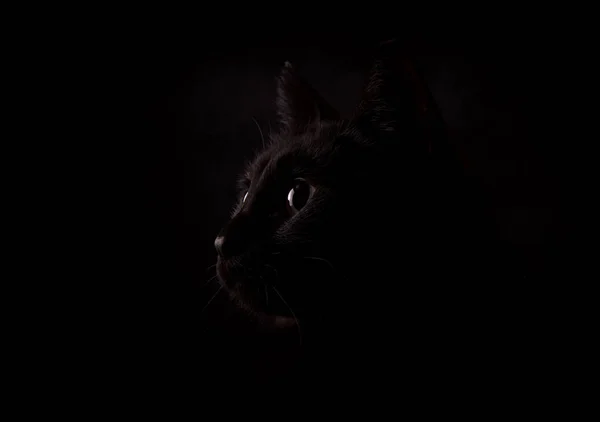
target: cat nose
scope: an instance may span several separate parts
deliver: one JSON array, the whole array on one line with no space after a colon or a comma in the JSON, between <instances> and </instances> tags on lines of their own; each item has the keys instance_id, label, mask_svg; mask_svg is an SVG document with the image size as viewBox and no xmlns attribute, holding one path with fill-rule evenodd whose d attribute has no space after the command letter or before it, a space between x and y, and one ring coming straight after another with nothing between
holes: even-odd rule
<instances>
[{"instance_id":1,"label":"cat nose","mask_svg":"<svg viewBox=\"0 0 600 422\"><path fill-rule=\"evenodd\" d=\"M232 219L218 234L214 242L215 249L221 258L229 258L243 253L248 248L250 243L255 236L256 228L256 224L253 224L247 215L243 214L239 214Z\"/></svg>"},{"instance_id":2,"label":"cat nose","mask_svg":"<svg viewBox=\"0 0 600 422\"><path fill-rule=\"evenodd\" d=\"M219 236L215 238L214 245L217 252L220 256L223 256L223 247L225 239L224 236Z\"/></svg>"}]
</instances>

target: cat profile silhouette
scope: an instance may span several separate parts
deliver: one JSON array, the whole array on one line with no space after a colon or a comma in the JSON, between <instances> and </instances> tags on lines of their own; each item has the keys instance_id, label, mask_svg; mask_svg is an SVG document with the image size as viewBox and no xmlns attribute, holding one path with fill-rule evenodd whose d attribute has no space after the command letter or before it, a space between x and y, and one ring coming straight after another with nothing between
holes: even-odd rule
<instances>
[{"instance_id":1,"label":"cat profile silhouette","mask_svg":"<svg viewBox=\"0 0 600 422\"><path fill-rule=\"evenodd\" d=\"M289 337L296 345L324 362L336 360L341 355L375 352L380 359L392 350L423 357L445 350L464 350L474 341L479 341L484 328L490 333L502 314L496 311L504 295L499 289L506 272L492 239L478 196L470 190L445 129L443 119L424 80L411 60L394 41L380 44L359 103L351 116L342 116L286 62L279 75L276 101L280 127L244 171L239 184L239 197L229 221L215 239L217 277L237 308L252 322L254 331Z\"/></svg>"}]
</instances>

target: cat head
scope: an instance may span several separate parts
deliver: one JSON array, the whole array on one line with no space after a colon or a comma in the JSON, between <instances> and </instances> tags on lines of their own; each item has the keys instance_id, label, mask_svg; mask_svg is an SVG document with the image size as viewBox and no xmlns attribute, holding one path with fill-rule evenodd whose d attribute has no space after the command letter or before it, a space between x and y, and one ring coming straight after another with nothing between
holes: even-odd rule
<instances>
[{"instance_id":1,"label":"cat head","mask_svg":"<svg viewBox=\"0 0 600 422\"><path fill-rule=\"evenodd\" d=\"M383 46L367 79L362 98L352 116L342 119L337 111L286 63L279 74L276 103L280 129L246 169L240 180L239 199L228 222L216 238L215 247L218 253L217 269L219 278L239 306L261 321L263 326L293 327L298 321L325 312L342 292L355 292L355 279L375 266L400 230L404 241L410 243L431 206L428 200L431 156L441 125L441 120L425 87L408 61L402 59L394 47Z\"/></svg>"}]
</instances>

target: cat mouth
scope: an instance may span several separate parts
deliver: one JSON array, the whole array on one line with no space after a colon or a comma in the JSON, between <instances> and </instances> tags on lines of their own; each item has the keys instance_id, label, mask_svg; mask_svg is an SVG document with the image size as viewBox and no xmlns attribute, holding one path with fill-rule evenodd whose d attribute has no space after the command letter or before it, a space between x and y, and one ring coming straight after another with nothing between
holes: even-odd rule
<instances>
[{"instance_id":1,"label":"cat mouth","mask_svg":"<svg viewBox=\"0 0 600 422\"><path fill-rule=\"evenodd\" d=\"M259 287L249 288L246 279L230 269L230 265L224 260L218 259L216 267L218 277L221 283L228 288L229 293L237 304L241 308L253 315L256 316L262 328L280 330L294 328L299 326L299 322L277 288L266 283L261 283Z\"/></svg>"},{"instance_id":2,"label":"cat mouth","mask_svg":"<svg viewBox=\"0 0 600 422\"><path fill-rule=\"evenodd\" d=\"M218 258L217 263L216 270L217 268L217 274L221 282L225 284L227 283L227 280L229 276L229 272L225 263L222 259Z\"/></svg>"}]
</instances>

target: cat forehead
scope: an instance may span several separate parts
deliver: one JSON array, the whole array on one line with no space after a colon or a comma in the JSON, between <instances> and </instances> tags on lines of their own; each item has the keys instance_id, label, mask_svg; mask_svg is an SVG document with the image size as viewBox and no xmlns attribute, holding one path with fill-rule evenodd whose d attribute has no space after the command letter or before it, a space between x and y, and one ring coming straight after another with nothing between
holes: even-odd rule
<instances>
[{"instance_id":1,"label":"cat forehead","mask_svg":"<svg viewBox=\"0 0 600 422\"><path fill-rule=\"evenodd\" d=\"M337 127L321 127L316 130L299 135L278 134L272 137L272 142L267 149L258 154L247 170L247 176L254 179L256 176L265 172L276 174L280 172L288 172L298 167L309 167L312 165L318 165L321 160L331 154L335 148L335 141L340 132Z\"/></svg>"},{"instance_id":2,"label":"cat forehead","mask_svg":"<svg viewBox=\"0 0 600 422\"><path fill-rule=\"evenodd\" d=\"M296 167L309 165L313 157L313 153L304 146L291 143L289 143L283 146L279 145L273 145L269 148L258 155L247 171L247 176L251 179L255 179L259 176L264 174L271 175L276 175L285 172L292 172Z\"/></svg>"}]
</instances>

